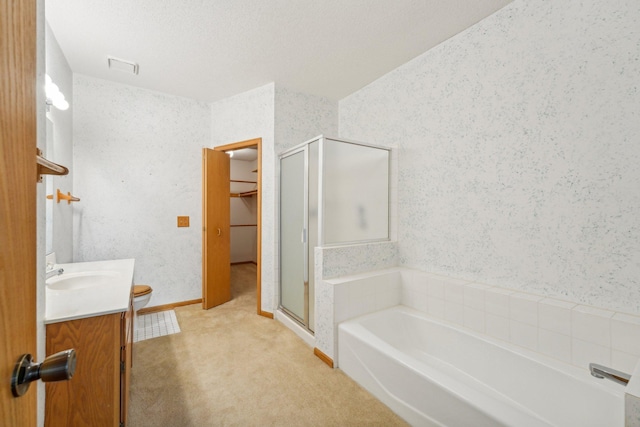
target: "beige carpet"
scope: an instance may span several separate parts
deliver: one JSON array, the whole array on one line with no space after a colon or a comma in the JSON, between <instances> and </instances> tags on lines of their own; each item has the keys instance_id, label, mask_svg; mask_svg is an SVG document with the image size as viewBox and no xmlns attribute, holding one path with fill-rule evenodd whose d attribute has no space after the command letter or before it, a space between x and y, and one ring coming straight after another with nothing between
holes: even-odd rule
<instances>
[{"instance_id":1,"label":"beige carpet","mask_svg":"<svg viewBox=\"0 0 640 427\"><path fill-rule=\"evenodd\" d=\"M199 304L175 309L182 332L134 344L134 363L131 388L129 427L158 426L406 426L404 422L390 410L340 371L331 369L312 354L311 348L279 322L256 315L255 264L245 264L232 267L232 301L208 311L202 310Z\"/></svg>"}]
</instances>

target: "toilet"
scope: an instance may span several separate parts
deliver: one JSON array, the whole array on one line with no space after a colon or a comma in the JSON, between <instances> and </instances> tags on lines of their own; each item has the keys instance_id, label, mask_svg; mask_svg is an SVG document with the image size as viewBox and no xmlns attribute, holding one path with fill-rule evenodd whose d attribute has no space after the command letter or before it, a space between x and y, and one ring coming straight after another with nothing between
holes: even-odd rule
<instances>
[{"instance_id":1,"label":"toilet","mask_svg":"<svg viewBox=\"0 0 640 427\"><path fill-rule=\"evenodd\" d=\"M137 313L139 309L147 305L151 297L153 291L151 287L147 285L134 285L133 287L134 299L133 303L134 315L134 330L138 329L137 328Z\"/></svg>"}]
</instances>

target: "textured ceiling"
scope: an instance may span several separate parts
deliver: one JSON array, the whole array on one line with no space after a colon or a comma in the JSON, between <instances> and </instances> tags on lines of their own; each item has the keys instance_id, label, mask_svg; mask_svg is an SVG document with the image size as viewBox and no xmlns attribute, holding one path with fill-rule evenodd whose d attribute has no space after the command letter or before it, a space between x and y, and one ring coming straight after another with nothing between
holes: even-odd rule
<instances>
[{"instance_id":1,"label":"textured ceiling","mask_svg":"<svg viewBox=\"0 0 640 427\"><path fill-rule=\"evenodd\" d=\"M78 73L204 101L214 101L273 82L293 90L339 100L508 4L511 0L181 0L45 0L46 17L73 71ZM107 69L107 55L138 62L140 75L135 76Z\"/></svg>"}]
</instances>

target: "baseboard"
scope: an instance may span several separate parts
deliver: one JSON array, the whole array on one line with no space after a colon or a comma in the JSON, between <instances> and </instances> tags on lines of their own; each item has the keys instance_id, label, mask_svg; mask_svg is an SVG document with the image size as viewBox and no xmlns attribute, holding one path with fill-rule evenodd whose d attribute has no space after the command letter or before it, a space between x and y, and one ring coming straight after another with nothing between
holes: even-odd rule
<instances>
[{"instance_id":1,"label":"baseboard","mask_svg":"<svg viewBox=\"0 0 640 427\"><path fill-rule=\"evenodd\" d=\"M266 317L270 319L274 319L274 314L269 312L263 311L261 310L258 314L264 317Z\"/></svg>"},{"instance_id":2,"label":"baseboard","mask_svg":"<svg viewBox=\"0 0 640 427\"><path fill-rule=\"evenodd\" d=\"M158 306L146 307L141 308L137 313L139 315L147 314L157 312L169 310L177 307L195 304L202 303L202 299L194 299L196 300L191 300L161 305Z\"/></svg>"},{"instance_id":3,"label":"baseboard","mask_svg":"<svg viewBox=\"0 0 640 427\"><path fill-rule=\"evenodd\" d=\"M316 347L314 347L314 355L315 355L330 367L333 368L334 366L333 360Z\"/></svg>"}]
</instances>

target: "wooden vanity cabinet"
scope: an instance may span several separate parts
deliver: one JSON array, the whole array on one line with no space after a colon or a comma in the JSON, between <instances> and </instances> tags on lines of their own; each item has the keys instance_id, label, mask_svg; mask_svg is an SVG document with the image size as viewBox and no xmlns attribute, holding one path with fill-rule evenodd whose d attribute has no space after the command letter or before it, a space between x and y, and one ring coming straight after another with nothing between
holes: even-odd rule
<instances>
[{"instance_id":1,"label":"wooden vanity cabinet","mask_svg":"<svg viewBox=\"0 0 640 427\"><path fill-rule=\"evenodd\" d=\"M56 323L46 324L46 354L48 355L71 348L75 348L77 360L75 373L71 380L45 384L45 426L49 427L96 426L126 426L128 409L130 373L132 364L133 318L132 296L131 295L128 311Z\"/></svg>"}]
</instances>

